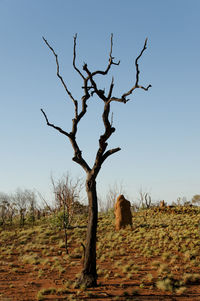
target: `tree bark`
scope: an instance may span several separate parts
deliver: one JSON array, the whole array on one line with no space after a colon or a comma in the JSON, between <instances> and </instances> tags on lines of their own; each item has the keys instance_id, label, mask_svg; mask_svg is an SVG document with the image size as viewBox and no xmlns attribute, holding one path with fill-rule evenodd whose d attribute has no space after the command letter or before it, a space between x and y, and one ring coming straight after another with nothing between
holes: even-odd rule
<instances>
[{"instance_id":1,"label":"tree bark","mask_svg":"<svg viewBox=\"0 0 200 301\"><path fill-rule=\"evenodd\" d=\"M98 209L97 195L96 188L96 182L94 178L89 173L86 182L86 190L88 198L89 204L89 214L87 230L86 244L83 270L81 276L79 280L79 284L85 285L87 287L92 287L97 286L97 282L96 259L96 237L97 231Z\"/></svg>"}]
</instances>

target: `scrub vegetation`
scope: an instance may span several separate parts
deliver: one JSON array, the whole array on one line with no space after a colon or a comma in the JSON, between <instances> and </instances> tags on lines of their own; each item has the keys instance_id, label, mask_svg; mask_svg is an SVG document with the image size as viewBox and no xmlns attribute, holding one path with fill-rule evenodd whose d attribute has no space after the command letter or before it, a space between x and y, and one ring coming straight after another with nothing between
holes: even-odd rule
<instances>
[{"instance_id":1,"label":"scrub vegetation","mask_svg":"<svg viewBox=\"0 0 200 301\"><path fill-rule=\"evenodd\" d=\"M84 250L88 218L87 207L79 204L79 211L74 210L73 218L67 230L68 255L66 252L64 223L58 222L63 213L63 206L58 210L35 219L34 223L28 219L29 211L25 217L23 227L20 222L20 212L13 217L12 225L6 217L0 228L0 299L7 300L162 300L165 296L171 297L175 300L198 300L200 296L200 207L189 205L166 206L162 208L152 205L149 209L142 206L138 210L133 209L133 227L127 227L119 231L115 231L115 222L113 210L111 209L103 213L99 213L97 237L97 260L98 286L94 288L88 288L83 285L78 287L77 282L82 270L84 259Z\"/></svg>"}]
</instances>

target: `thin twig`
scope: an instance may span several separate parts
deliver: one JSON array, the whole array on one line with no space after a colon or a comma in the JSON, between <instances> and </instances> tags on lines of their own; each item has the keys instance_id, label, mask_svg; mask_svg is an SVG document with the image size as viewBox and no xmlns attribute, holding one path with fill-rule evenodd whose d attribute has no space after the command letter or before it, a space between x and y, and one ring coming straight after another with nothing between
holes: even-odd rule
<instances>
[{"instance_id":1,"label":"thin twig","mask_svg":"<svg viewBox=\"0 0 200 301\"><path fill-rule=\"evenodd\" d=\"M74 68L79 74L83 79L84 81L85 79L85 78L81 72L76 66L76 43L77 35L76 33L74 37L74 41L73 56L73 66Z\"/></svg>"}]
</instances>

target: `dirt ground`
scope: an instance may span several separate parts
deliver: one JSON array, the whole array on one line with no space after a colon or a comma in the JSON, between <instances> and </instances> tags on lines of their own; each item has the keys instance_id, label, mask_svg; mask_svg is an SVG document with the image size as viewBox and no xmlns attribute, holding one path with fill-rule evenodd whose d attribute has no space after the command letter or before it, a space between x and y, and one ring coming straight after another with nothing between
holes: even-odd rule
<instances>
[{"instance_id":1,"label":"dirt ground","mask_svg":"<svg viewBox=\"0 0 200 301\"><path fill-rule=\"evenodd\" d=\"M106 280L100 277L98 281L98 287L93 289L87 289L87 291L83 291L71 288L69 291L61 292L63 295L53 294L44 295L41 300L104 300L108 301L113 300L145 300L159 301L163 300L167 301L172 300L186 301L191 300L200 300L200 285L194 285L189 286L185 294L178 295L170 293L159 292L153 287L149 285L144 288L140 288L140 281L138 280L141 275L135 273L135 278L125 282L123 280L123 286L121 278L117 278L112 275L113 271L111 266L108 264L104 267L110 270L110 277ZM45 274L42 279L38 279L38 273L36 269L34 272L33 267L27 264L23 267L20 266L17 254L16 254L7 262L12 263L12 267L17 269L16 271L10 270L10 266L8 265L1 266L0 273L0 301L31 301L40 300L37 296L37 294L40 289L49 288L64 289L66 280L75 281L76 274L80 272L81 268L80 260L77 260L76 266L72 268L66 268L66 272L61 277L54 272L47 271L49 270L44 268ZM139 288L139 291L133 295L133 290ZM41 269L39 265L37 269Z\"/></svg>"},{"instance_id":2,"label":"dirt ground","mask_svg":"<svg viewBox=\"0 0 200 301\"><path fill-rule=\"evenodd\" d=\"M79 288L75 288L77 275L81 272L83 263L82 262L81 248L75 238L83 235L85 229L82 229L80 233L73 233L69 231L69 255L66 255L64 245L61 243L63 239L63 231L57 232L54 235L43 227L42 229L38 227L31 230L10 232L0 231L0 244L1 249L0 258L0 301L22 301L57 300L103 300L107 301L114 300L135 300L167 301L172 300L185 301L187 300L200 301L200 283L199 279L191 283L187 283L182 291L163 291L157 288L155 284L156 272L152 267L152 261L160 260L160 256L151 256L148 258L140 254L136 249L131 247L126 241L126 235L123 231L119 236L121 244L119 255L115 245L105 243L102 247L102 242L98 242L101 247L102 251L104 257L98 256L97 265L99 270L98 285L96 288L87 289L83 287ZM171 265L177 278L181 277L186 264L180 257L180 261L175 270L175 263ZM122 270L126 262L126 258L133 261L137 269L127 277L128 272ZM191 266L190 272L200 273L200 266L196 262L196 268ZM100 237L106 226L106 224L99 229ZM152 280L144 278L151 273ZM119 261L119 268L115 265ZM39 237L41 232L43 232L43 236ZM137 232L139 228L132 231ZM196 247L198 247L198 240Z\"/></svg>"}]
</instances>

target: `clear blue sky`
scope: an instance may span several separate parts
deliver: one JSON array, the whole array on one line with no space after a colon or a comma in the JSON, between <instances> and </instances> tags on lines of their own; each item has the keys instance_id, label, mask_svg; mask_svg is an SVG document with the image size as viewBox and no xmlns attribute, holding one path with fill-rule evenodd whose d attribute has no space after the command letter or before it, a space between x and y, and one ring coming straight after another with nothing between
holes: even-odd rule
<instances>
[{"instance_id":1,"label":"clear blue sky","mask_svg":"<svg viewBox=\"0 0 200 301\"><path fill-rule=\"evenodd\" d=\"M70 131L73 108L71 103L56 76L56 67L54 58L42 40L42 36L46 37L59 55L61 72L69 88L76 98L80 98L82 94L80 77L72 68L73 36L77 32L77 64L81 67L85 61L91 69L105 69L108 60L110 41L110 33L114 34L113 55L122 62L119 67L113 66L109 76L102 82L102 88L110 82L112 74L115 78L115 96L120 95L129 89L135 81L134 60L142 48L145 38L148 37L148 48L140 61L140 83L144 85L152 84L152 88L147 92L140 90L131 96L131 101L126 104L114 103L112 109L114 113L114 124L116 131L110 141L110 147L121 147L122 151L113 155L105 162L97 180L99 194L101 198L115 181L122 183L131 201L136 200L140 188L150 191L154 200L163 199L170 202L181 196L185 196L189 199L195 194L200 193L200 125L199 121L200 103L199 90L200 68L200 0L194 0L142 1L128 0L103 0L99 1L89 0L53 0L34 1L20 0L0 0L0 35L1 39L0 58L0 104L0 192L13 192L18 187L38 190L48 197L51 189L50 180L50 172L57 178L69 170L74 177L85 174L78 165L71 160L73 153L69 141L63 136L47 126L39 108L45 109L50 121ZM77 138L85 158L92 164L98 144L98 136L102 131L101 115L102 104L95 98L90 101L87 117L80 123L80 130Z\"/></svg>"}]
</instances>

